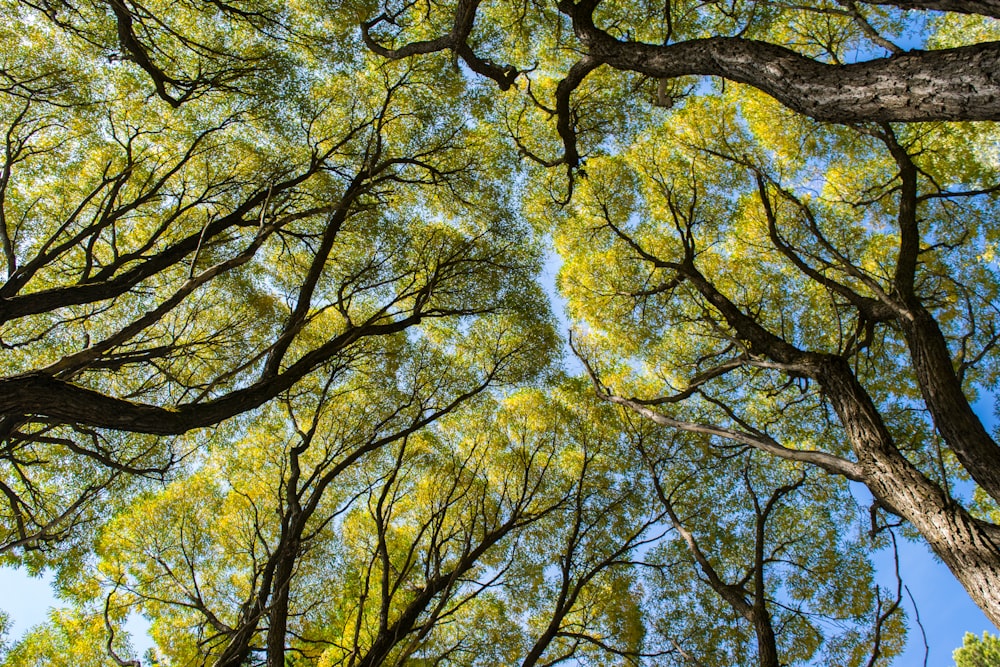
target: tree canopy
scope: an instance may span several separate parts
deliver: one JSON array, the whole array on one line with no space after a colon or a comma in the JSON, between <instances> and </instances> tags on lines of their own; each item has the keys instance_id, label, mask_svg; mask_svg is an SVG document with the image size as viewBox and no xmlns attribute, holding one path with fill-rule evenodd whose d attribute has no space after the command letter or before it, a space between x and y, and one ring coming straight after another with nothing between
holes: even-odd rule
<instances>
[{"instance_id":1,"label":"tree canopy","mask_svg":"<svg viewBox=\"0 0 1000 667\"><path fill-rule=\"evenodd\" d=\"M906 642L903 582L878 583L870 556L902 539L924 540L994 623L1000 622L1000 449L972 404L995 391L1000 373L1000 227L1000 6L991 0L685 0L600 2L157 0L5 1L0 29L0 247L0 355L0 563L54 571L65 606L1 652L5 664L140 665L697 665L888 664ZM123 626L131 613L146 617L155 647L140 657ZM553 310L565 308L572 332L560 332Z\"/></svg>"}]
</instances>

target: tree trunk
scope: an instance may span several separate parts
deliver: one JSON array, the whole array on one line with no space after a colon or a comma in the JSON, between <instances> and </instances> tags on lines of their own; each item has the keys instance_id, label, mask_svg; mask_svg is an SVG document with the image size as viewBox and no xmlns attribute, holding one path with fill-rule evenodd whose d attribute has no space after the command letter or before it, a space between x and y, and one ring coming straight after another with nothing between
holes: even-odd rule
<instances>
[{"instance_id":1,"label":"tree trunk","mask_svg":"<svg viewBox=\"0 0 1000 667\"><path fill-rule=\"evenodd\" d=\"M911 317L900 317L899 321L910 352L912 362L925 403L933 418L935 425L947 444L974 480L995 500L1000 501L1000 448L989 435L967 400L943 335L933 317L921 304L910 308Z\"/></svg>"},{"instance_id":2,"label":"tree trunk","mask_svg":"<svg viewBox=\"0 0 1000 667\"><path fill-rule=\"evenodd\" d=\"M926 477L898 451L871 399L855 378L846 361L836 357L827 357L819 374L819 379L840 419L864 474L866 484L876 498L908 521L920 532L931 548L949 568L975 602L995 625L1000 625L1000 528L973 518L965 509L955 502L934 482Z\"/></svg>"},{"instance_id":3,"label":"tree trunk","mask_svg":"<svg viewBox=\"0 0 1000 667\"><path fill-rule=\"evenodd\" d=\"M793 110L818 120L843 123L866 122L953 120L1000 120L1000 43L992 42L935 51L917 51L846 65L825 64L776 44L735 37L714 37L660 45L618 40L594 25L591 14L593 2L573 4L564 0L559 7L572 18L576 35L587 48L587 57L616 69L637 72L658 79L694 75L718 76L757 88Z\"/></svg>"},{"instance_id":4,"label":"tree trunk","mask_svg":"<svg viewBox=\"0 0 1000 667\"><path fill-rule=\"evenodd\" d=\"M286 638L291 580L295 563L299 555L299 543L297 539L283 545L282 553L275 572L273 588L268 613L269 621L266 645L268 667L284 667L285 638Z\"/></svg>"}]
</instances>

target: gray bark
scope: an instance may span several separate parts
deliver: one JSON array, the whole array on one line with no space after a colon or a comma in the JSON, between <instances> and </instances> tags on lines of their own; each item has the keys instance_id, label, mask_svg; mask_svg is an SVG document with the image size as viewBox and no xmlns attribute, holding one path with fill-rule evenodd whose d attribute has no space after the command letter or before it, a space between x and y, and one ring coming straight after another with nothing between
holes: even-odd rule
<instances>
[{"instance_id":1,"label":"gray bark","mask_svg":"<svg viewBox=\"0 0 1000 667\"><path fill-rule=\"evenodd\" d=\"M664 46L617 40L595 26L588 13L575 7L569 10L578 38L585 44L589 58L616 69L637 72L655 78L671 78L690 75L718 76L755 87L795 111L821 121L844 123L883 121L1000 120L1000 43L993 42L937 51L917 51L846 65L825 64L775 44L733 37L718 37L685 41Z\"/></svg>"}]
</instances>

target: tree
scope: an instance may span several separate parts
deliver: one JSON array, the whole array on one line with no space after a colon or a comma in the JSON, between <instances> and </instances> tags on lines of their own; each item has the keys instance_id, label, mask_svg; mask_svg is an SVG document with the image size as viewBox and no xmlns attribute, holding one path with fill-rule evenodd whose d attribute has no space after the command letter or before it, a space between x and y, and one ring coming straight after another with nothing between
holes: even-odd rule
<instances>
[{"instance_id":1,"label":"tree","mask_svg":"<svg viewBox=\"0 0 1000 667\"><path fill-rule=\"evenodd\" d=\"M1000 558L993 545L997 526L971 513L950 495L951 469L971 476L990 497L996 446L971 408L963 387L993 382L996 273L974 262L992 232L972 225L995 206L995 198L977 199L982 191L995 192L996 177L988 166L965 165L965 175L937 156L951 149L953 136L923 128L897 130L887 124L844 130L786 119L796 155L781 152L781 144L753 144L755 132L770 132L750 104L738 110L717 97L679 113L671 137L654 136L636 147L634 168L627 158L591 166L593 181L570 216L573 231L599 239L616 258L610 272L581 257L570 264L573 296L593 299L578 311L608 342L600 345L618 358L634 353L658 370L639 388L625 375L619 383L590 368L598 393L663 425L706 434L790 460L801 461L868 486L880 507L906 519L928 542L987 614L996 620L1000 607L992 592ZM832 157L818 174L810 163L813 146L838 153L868 185L861 195L840 185L838 160ZM685 130L684 113L697 114L699 125ZM803 178L816 179L824 188L815 194ZM971 172L986 181L958 181ZM641 193L622 183L635 178ZM612 303L618 317L607 318Z\"/></svg>"},{"instance_id":2,"label":"tree","mask_svg":"<svg viewBox=\"0 0 1000 667\"><path fill-rule=\"evenodd\" d=\"M100 667L109 664L110 656L118 657L120 667L131 667L135 664L122 660L118 654L127 654L131 651L126 637L121 634L108 634L103 612L92 613L77 609L51 609L47 623L33 628L4 655L4 664L13 667L24 667L44 665Z\"/></svg>"},{"instance_id":3,"label":"tree","mask_svg":"<svg viewBox=\"0 0 1000 667\"><path fill-rule=\"evenodd\" d=\"M992 619L1000 621L998 450L970 405L997 377L996 161L989 151L1000 111L995 2L968 0L785 3L778 0L644 3L338 3L69 1L5 4L0 89L4 135L0 188L0 237L6 280L0 288L0 338L6 363L0 383L0 557L36 568L56 566L79 623L114 636L126 607L150 614L173 661L474 664L484 656L522 663L696 661L714 641L741 662L803 662L821 654L872 665L899 647L899 605L863 576L839 578L831 591L805 575L811 558L823 563L821 579L880 542L898 517L929 542ZM580 329L576 349L604 410L551 382L555 339L538 274L542 234L552 234L565 263L559 283ZM843 533L847 480L864 483L875 497L868 539ZM543 388L520 439L501 429L517 389L534 382ZM697 582L697 607L725 625L708 635L677 608L675 581ZM954 496L954 482L969 475L981 493L972 504ZM837 637L807 620L824 612L849 627ZM57 645L68 625L59 621L37 640ZM535 471L550 442L560 470ZM467 623L486 625L491 644L468 637ZM724 494L732 503L720 513L710 503ZM649 420L639 428L618 407Z\"/></svg>"},{"instance_id":4,"label":"tree","mask_svg":"<svg viewBox=\"0 0 1000 667\"><path fill-rule=\"evenodd\" d=\"M735 2L725 6L706 6L695 3L665 2L662 7L628 4L613 7L597 0L564 0L554 5L529 8L486 5L474 0L429 8L425 20L418 20L410 4L398 9L386 2L382 13L363 24L365 42L372 50L388 58L400 59L448 49L472 71L491 79L506 91L522 76L530 81L536 69L545 73L533 80L557 79L552 104L530 97L536 108L554 117L564 150L561 158L535 159L549 166L562 162L573 168L581 163L580 135L591 135L587 152L603 141L601 102L629 97L629 82L595 74L603 67L640 76L636 86L649 79L656 80L655 103L669 108L682 94L671 82L688 76L714 76L755 87L795 111L818 120L839 123L950 120L996 120L1000 114L996 72L998 45L989 41L926 51L906 51L892 41L899 24L898 9L938 10L996 18L999 9L989 2L876 2L863 10L854 3L790 5L778 2ZM849 48L875 54L887 52L889 56L847 61ZM524 155L537 155L523 146Z\"/></svg>"},{"instance_id":5,"label":"tree","mask_svg":"<svg viewBox=\"0 0 1000 667\"><path fill-rule=\"evenodd\" d=\"M566 65L548 60L543 72L563 72L547 107L534 93L528 103L555 117L563 156L548 160L519 140L521 152L546 166L581 164L580 140L589 137L587 175L595 173L611 124L623 148L641 131L657 126L636 113L619 120L598 106L625 92L621 79L591 80L601 65L658 79L656 101L669 109L696 88L678 89L676 79L691 75L713 75L756 88L792 110L817 120L853 124L856 131L879 142L892 165L851 193L842 188L828 197L896 221L887 242L899 247L896 256L868 256L819 221L820 213L802 195L810 177L828 180L809 164L771 167L767 150L781 153L782 144L771 131L761 142L760 157L748 158L725 145L738 141L742 109L721 130L695 129L720 141L703 149L749 175L742 184L724 176L710 186L698 160L680 160L669 166L635 165L659 185L664 205L628 204L637 186L628 176L593 183L592 211L579 216L585 234L602 227L633 255L596 268L599 294L620 296L643 314L658 308L672 325L696 317L670 301L689 286L707 321L701 335L728 341L675 362L672 370L692 367L690 381L676 381L677 395L644 395L636 400L609 390L594 373L598 392L667 426L702 429L704 425L662 414L651 407L707 395L701 388L743 368L768 369L794 384L797 378L818 383L821 401L836 415L852 448L852 460L823 448L796 454L740 412L742 391L729 385L728 396L710 395L719 405L708 431L866 483L881 506L905 518L924 536L994 622L999 622L997 526L968 513L951 495L943 453L932 470L902 453L899 440L951 451L962 474L968 474L995 502L1000 496L995 478L1000 450L974 413L968 396L982 386L973 369L994 364L994 275L990 268L947 285L944 266L965 265L992 241L988 231L973 226L983 207L991 207L998 180L988 163L925 164L923 143L935 135L933 128L894 126L889 121L996 119L987 102L973 113L947 101L951 86L978 76L983 90L992 89L993 66L981 67L997 42L956 45L957 35L947 29L938 34L937 50L907 52L892 41L881 7L867 16L852 2L837 8L751 3L702 10L666 3L660 21L634 6L614 10L598 2L559 2L558 12L569 22L582 57ZM727 230L700 191L726 202L725 188L755 187L770 234L764 245L807 284L824 292L836 308L826 325L855 331L836 343L803 344L776 322L808 306L737 297L696 263L719 238L729 245L740 241L740 229ZM504 23L499 14L469 2L442 13L451 31L436 40L411 37L410 23L389 10L365 25L368 47L392 59L445 49L452 49L471 68L508 87L522 68L491 66L521 54L473 33L476 22ZM891 400L907 398L926 414L933 430L911 425L896 435L874 389L866 388L851 365L873 353L883 374L886 351L870 351L885 329L898 330L910 357L916 395L900 388ZM996 16L996 9L981 5L904 3L903 9L943 9L965 15ZM638 215L676 235L668 256L656 231L640 237L630 231ZM628 334L606 319L606 312L587 319L587 327L619 333L608 345L617 348ZM536 53L538 26L506 15L506 22L526 27L522 52ZM868 42L864 49L889 51L890 57L860 60L848 51ZM665 327L640 321L638 337L664 335ZM812 231L802 243L782 228L790 223ZM854 233L869 239L885 237L859 223ZM969 137L973 142L992 141L990 127ZM946 312L941 303L962 303L965 313ZM754 262L758 280L775 272ZM785 223L774 199L793 210ZM831 211L833 219L858 220L856 215ZM956 217L968 219L963 233L954 229ZM634 282L620 281L615 271L634 274ZM707 238L695 234L699 227L715 228ZM802 124L802 119L783 114L783 123ZM646 265L637 271L620 266L622 262ZM631 351L649 361L652 349ZM689 170L691 184L675 184ZM991 38L987 28L970 33ZM947 152L943 138L935 153Z\"/></svg>"},{"instance_id":6,"label":"tree","mask_svg":"<svg viewBox=\"0 0 1000 667\"><path fill-rule=\"evenodd\" d=\"M351 71L309 73L306 49L279 49L278 90L188 98L182 110L146 103L145 80L119 64L89 68L101 52L69 24L30 23L27 7L19 10L30 35L10 40L11 61L26 62L53 47L67 62L26 80L24 70L11 67L12 89L3 97L6 141L1 182L6 279L0 293L6 366L2 404L4 507L0 551L39 551L109 509L112 498L124 500L135 477L162 477L198 447L196 431L255 411L318 372L346 378L371 354L407 354L396 339L423 321L447 320L436 333L442 345L450 345L448 326L475 331L479 315L493 322L473 362L483 368L482 385L510 381L517 335L532 336L540 368L550 336L540 291L530 282L538 257L505 206L502 187L476 179L478 159L489 163L495 152L475 148L485 138L467 127L460 110L440 114L427 103L438 85L455 86L455 74L433 67L381 65L372 58ZM420 424L439 416L428 408ZM331 105L338 95L351 104Z\"/></svg>"},{"instance_id":7,"label":"tree","mask_svg":"<svg viewBox=\"0 0 1000 667\"><path fill-rule=\"evenodd\" d=\"M240 665L258 655L270 665L283 665L291 654L323 664L382 664L390 654L397 660L427 646L440 619L451 617L494 584L489 570L503 570L517 542L510 536L562 505L563 492L548 489L554 455L550 442L504 442L500 433L460 435L449 429L436 433L411 429L406 413L390 407L381 422L388 435L367 432L372 413L358 412L330 429L328 420L358 404L356 392L374 391L372 387L359 387L319 406L310 421L285 447L274 447L281 430L271 423L249 434L247 443L235 450L217 452L211 465L162 489L131 509L104 532L98 551L101 561L81 579L81 595L91 595L102 577L119 605L131 606L155 619L152 630L170 662ZM432 387L438 384L427 377L415 386Z\"/></svg>"}]
</instances>

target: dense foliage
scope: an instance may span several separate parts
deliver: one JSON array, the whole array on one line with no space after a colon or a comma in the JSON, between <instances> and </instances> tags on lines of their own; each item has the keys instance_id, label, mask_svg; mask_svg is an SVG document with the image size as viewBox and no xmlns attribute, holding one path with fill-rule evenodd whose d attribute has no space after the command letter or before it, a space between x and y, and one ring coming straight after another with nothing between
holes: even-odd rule
<instances>
[{"instance_id":1,"label":"dense foliage","mask_svg":"<svg viewBox=\"0 0 1000 667\"><path fill-rule=\"evenodd\" d=\"M869 556L902 536L925 540L994 623L1000 620L1000 450L971 404L997 387L1000 316L996 221L1000 212L1000 8L994 0L581 2L162 0L4 1L0 26L0 267L0 497L0 563L54 572L64 608L1 651L5 665L595 665L886 665L906 640L901 585L878 585ZM155 646L140 657L122 626L134 613L146 617ZM574 333L562 341L547 291L558 292Z\"/></svg>"},{"instance_id":2,"label":"dense foliage","mask_svg":"<svg viewBox=\"0 0 1000 667\"><path fill-rule=\"evenodd\" d=\"M954 657L956 667L991 667L995 665L1000 665L1000 639L984 631L982 639L971 633L966 633L963 642L963 646L955 650Z\"/></svg>"}]
</instances>

